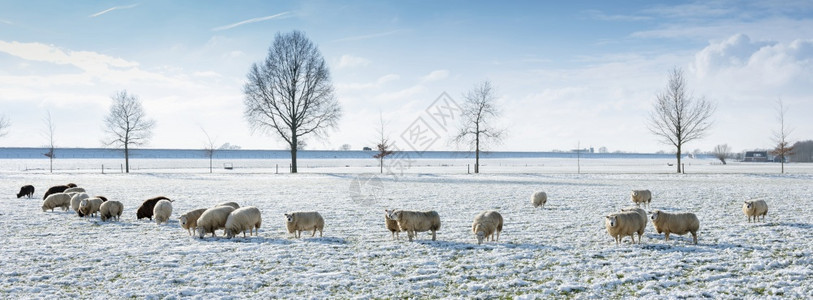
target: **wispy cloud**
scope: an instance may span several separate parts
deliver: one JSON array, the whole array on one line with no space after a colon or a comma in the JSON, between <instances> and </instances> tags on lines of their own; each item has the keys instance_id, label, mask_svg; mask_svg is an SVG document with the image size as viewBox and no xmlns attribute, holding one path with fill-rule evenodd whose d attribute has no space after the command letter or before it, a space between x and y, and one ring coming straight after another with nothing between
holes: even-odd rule
<instances>
[{"instance_id":1,"label":"wispy cloud","mask_svg":"<svg viewBox=\"0 0 813 300\"><path fill-rule=\"evenodd\" d=\"M653 19L649 16L631 15L610 15L598 10L587 10L583 12L591 18L602 21L644 21Z\"/></svg>"},{"instance_id":2,"label":"wispy cloud","mask_svg":"<svg viewBox=\"0 0 813 300\"><path fill-rule=\"evenodd\" d=\"M14 24L10 21L8 21L4 19L0 19L0 23L7 24L7 25L11 25Z\"/></svg>"},{"instance_id":3,"label":"wispy cloud","mask_svg":"<svg viewBox=\"0 0 813 300\"><path fill-rule=\"evenodd\" d=\"M339 61L338 68L344 68L361 67L369 65L371 63L370 60L360 57L358 57L350 55L343 55L340 59Z\"/></svg>"},{"instance_id":4,"label":"wispy cloud","mask_svg":"<svg viewBox=\"0 0 813 300\"><path fill-rule=\"evenodd\" d=\"M219 31L231 29L240 26L247 24L265 21L285 16L290 14L290 12L283 12L278 14L262 17L254 18L227 25L213 28L212 31Z\"/></svg>"},{"instance_id":5,"label":"wispy cloud","mask_svg":"<svg viewBox=\"0 0 813 300\"><path fill-rule=\"evenodd\" d=\"M128 9L133 8L139 5L140 4L131 4L133 5L122 6L118 6L107 9L96 13L89 16L89 17L93 18L107 13L115 10Z\"/></svg>"},{"instance_id":6,"label":"wispy cloud","mask_svg":"<svg viewBox=\"0 0 813 300\"><path fill-rule=\"evenodd\" d=\"M334 40L334 42L356 41L369 39L383 37L396 34L402 32L402 30L394 30L392 31L365 35L353 36Z\"/></svg>"}]
</instances>

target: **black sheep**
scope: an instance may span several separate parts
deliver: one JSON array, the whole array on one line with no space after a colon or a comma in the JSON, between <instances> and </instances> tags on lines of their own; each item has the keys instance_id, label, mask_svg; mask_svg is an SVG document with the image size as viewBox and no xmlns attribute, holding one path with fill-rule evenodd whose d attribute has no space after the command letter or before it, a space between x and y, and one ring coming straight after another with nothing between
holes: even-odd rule
<instances>
[{"instance_id":1,"label":"black sheep","mask_svg":"<svg viewBox=\"0 0 813 300\"><path fill-rule=\"evenodd\" d=\"M30 199L33 195L35 190L33 186L31 185L26 185L22 186L19 193L17 193L17 198L20 198L25 195Z\"/></svg>"},{"instance_id":2,"label":"black sheep","mask_svg":"<svg viewBox=\"0 0 813 300\"><path fill-rule=\"evenodd\" d=\"M137 219L148 218L152 221L153 214L153 210L156 203L161 200L166 200L173 201L168 198L163 196L159 196L144 201L137 211Z\"/></svg>"},{"instance_id":3,"label":"black sheep","mask_svg":"<svg viewBox=\"0 0 813 300\"><path fill-rule=\"evenodd\" d=\"M43 200L47 198L49 195L57 193L61 193L70 187L67 185L59 185L57 186L53 186L47 190L43 197Z\"/></svg>"}]
</instances>

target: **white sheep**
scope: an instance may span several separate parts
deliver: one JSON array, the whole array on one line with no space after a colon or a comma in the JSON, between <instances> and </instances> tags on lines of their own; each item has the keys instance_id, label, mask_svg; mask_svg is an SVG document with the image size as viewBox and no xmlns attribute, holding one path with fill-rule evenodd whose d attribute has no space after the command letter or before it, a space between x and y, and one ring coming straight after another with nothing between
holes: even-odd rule
<instances>
[{"instance_id":1,"label":"white sheep","mask_svg":"<svg viewBox=\"0 0 813 300\"><path fill-rule=\"evenodd\" d=\"M759 220L759 216L762 216L762 220L764 223L764 218L768 211L768 207L767 203L763 200L752 200L750 201L745 201L742 208L743 213L745 214L749 223L750 223L753 218L753 221L756 222Z\"/></svg>"},{"instance_id":2,"label":"white sheep","mask_svg":"<svg viewBox=\"0 0 813 300\"><path fill-rule=\"evenodd\" d=\"M635 206L640 206L641 202L645 204L645 207L649 207L649 205L651 201L651 192L648 190L632 190L630 195L631 199L631 201L635 203L637 205Z\"/></svg>"},{"instance_id":3,"label":"white sheep","mask_svg":"<svg viewBox=\"0 0 813 300\"><path fill-rule=\"evenodd\" d=\"M640 215L637 211L623 211L619 213L615 213L605 216L605 227L609 235L613 237L618 245L625 236L630 236L632 240L632 243L635 243L634 233L638 233L638 243L641 243L646 223L646 216L642 219Z\"/></svg>"},{"instance_id":4,"label":"white sheep","mask_svg":"<svg viewBox=\"0 0 813 300\"><path fill-rule=\"evenodd\" d=\"M167 200L159 200L155 205L153 209L153 217L155 218L156 224L166 223L171 216L173 210L171 201Z\"/></svg>"},{"instance_id":5,"label":"white sheep","mask_svg":"<svg viewBox=\"0 0 813 300\"><path fill-rule=\"evenodd\" d=\"M499 241L499 236L503 227L503 219L500 213L496 211L485 211L478 214L474 219L472 226L472 230L476 237L478 244L482 244L483 240L488 241L489 236L491 237L491 241L495 241L495 233L496 235L496 241Z\"/></svg>"},{"instance_id":6,"label":"white sheep","mask_svg":"<svg viewBox=\"0 0 813 300\"><path fill-rule=\"evenodd\" d=\"M436 241L436 232L440 229L441 225L439 214L435 211L429 211L421 212L415 211L397 210L392 213L392 219L396 220L401 230L407 232L409 240L411 242L418 232L431 231L432 235L432 240Z\"/></svg>"},{"instance_id":7,"label":"white sheep","mask_svg":"<svg viewBox=\"0 0 813 300\"><path fill-rule=\"evenodd\" d=\"M63 193L84 193L87 191L83 188L79 187L72 187L64 190Z\"/></svg>"},{"instance_id":8,"label":"white sheep","mask_svg":"<svg viewBox=\"0 0 813 300\"><path fill-rule=\"evenodd\" d=\"M634 212L638 213L644 228L645 229L647 221L647 212L643 209L636 207L629 207L625 208L622 208L621 211L624 212ZM640 240L639 238L639 242L640 244Z\"/></svg>"},{"instance_id":9,"label":"white sheep","mask_svg":"<svg viewBox=\"0 0 813 300\"><path fill-rule=\"evenodd\" d=\"M534 193L533 193L531 197L531 202L534 208L540 207L541 206L544 210L544 205L546 204L547 198L547 194L543 191L538 191Z\"/></svg>"},{"instance_id":10,"label":"white sheep","mask_svg":"<svg viewBox=\"0 0 813 300\"><path fill-rule=\"evenodd\" d=\"M80 201L79 212L84 216L94 216L98 212L100 208L102 203L105 203L99 198L88 198Z\"/></svg>"},{"instance_id":11,"label":"white sheep","mask_svg":"<svg viewBox=\"0 0 813 300\"><path fill-rule=\"evenodd\" d=\"M82 200L90 198L87 193L74 193L72 197L71 196L70 205L71 209L77 213L80 218L84 215L79 211L79 205Z\"/></svg>"},{"instance_id":12,"label":"white sheep","mask_svg":"<svg viewBox=\"0 0 813 300\"><path fill-rule=\"evenodd\" d=\"M286 227L289 233L294 234L297 238L301 237L301 231L312 230L312 237L314 237L317 230L320 232L320 238L322 236L325 223L323 217L317 212L314 211L310 212L295 212L284 214L286 218Z\"/></svg>"},{"instance_id":13,"label":"white sheep","mask_svg":"<svg viewBox=\"0 0 813 300\"><path fill-rule=\"evenodd\" d=\"M61 193L55 193L50 195L43 201L42 208L43 212L47 211L49 208L52 212L54 208L59 207L63 208L63 212L69 210L71 197L69 194Z\"/></svg>"},{"instance_id":14,"label":"white sheep","mask_svg":"<svg viewBox=\"0 0 813 300\"><path fill-rule=\"evenodd\" d=\"M110 201L106 201L101 204L99 209L100 217L101 221L106 221L110 219L117 221L119 221L124 208L123 204L119 201L112 200Z\"/></svg>"},{"instance_id":15,"label":"white sheep","mask_svg":"<svg viewBox=\"0 0 813 300\"><path fill-rule=\"evenodd\" d=\"M395 240L399 240L400 238L399 234L401 230L400 229L397 222L391 218L391 214L396 210L386 210L385 208L385 225L388 230L391 231L392 237Z\"/></svg>"},{"instance_id":16,"label":"white sheep","mask_svg":"<svg viewBox=\"0 0 813 300\"><path fill-rule=\"evenodd\" d=\"M202 213L208 209L202 207L201 209L197 209L187 212L179 217L179 222L182 228L187 230L188 234L191 236L196 229L198 220Z\"/></svg>"},{"instance_id":17,"label":"white sheep","mask_svg":"<svg viewBox=\"0 0 813 300\"><path fill-rule=\"evenodd\" d=\"M214 206L229 206L235 208L233 209L238 209L241 207L235 202L223 202L216 205Z\"/></svg>"},{"instance_id":18,"label":"white sheep","mask_svg":"<svg viewBox=\"0 0 813 300\"><path fill-rule=\"evenodd\" d=\"M665 240L669 242L669 236L671 232L679 235L683 235L687 233L691 233L693 238L693 243L697 245L697 232L699 229L699 221L695 214L691 213L668 213L658 210L654 210L650 218L651 219L657 233L665 233Z\"/></svg>"},{"instance_id":19,"label":"white sheep","mask_svg":"<svg viewBox=\"0 0 813 300\"><path fill-rule=\"evenodd\" d=\"M250 235L257 235L262 222L260 210L252 206L236 209L230 213L225 224L225 234L227 238L233 238L237 233L242 232L245 238L245 231L248 230Z\"/></svg>"},{"instance_id":20,"label":"white sheep","mask_svg":"<svg viewBox=\"0 0 813 300\"><path fill-rule=\"evenodd\" d=\"M196 225L197 234L202 239L206 233L211 233L212 237L216 237L215 231L218 229L224 229L228 216L235 209L230 206L217 206L205 210L197 220Z\"/></svg>"}]
</instances>

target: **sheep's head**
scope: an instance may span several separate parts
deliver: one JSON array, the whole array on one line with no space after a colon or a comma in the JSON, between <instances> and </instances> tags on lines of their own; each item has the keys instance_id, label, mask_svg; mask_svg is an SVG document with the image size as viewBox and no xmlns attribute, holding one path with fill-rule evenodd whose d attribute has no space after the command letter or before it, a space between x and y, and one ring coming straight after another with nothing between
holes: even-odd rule
<instances>
[{"instance_id":1,"label":"sheep's head","mask_svg":"<svg viewBox=\"0 0 813 300\"><path fill-rule=\"evenodd\" d=\"M395 210L386 210L385 208L385 218L389 220L393 220L393 219L392 215Z\"/></svg>"},{"instance_id":2,"label":"sheep's head","mask_svg":"<svg viewBox=\"0 0 813 300\"><path fill-rule=\"evenodd\" d=\"M393 210L390 214L390 219L393 220L397 221L401 220L402 215L402 211L398 210Z\"/></svg>"},{"instance_id":3,"label":"sheep's head","mask_svg":"<svg viewBox=\"0 0 813 300\"><path fill-rule=\"evenodd\" d=\"M42 208L43 212L46 212L48 208L46 205L43 205Z\"/></svg>"},{"instance_id":4,"label":"sheep's head","mask_svg":"<svg viewBox=\"0 0 813 300\"><path fill-rule=\"evenodd\" d=\"M607 215L609 216L605 216L605 222L611 227L615 227L617 224L617 216L615 215Z\"/></svg>"},{"instance_id":5,"label":"sheep's head","mask_svg":"<svg viewBox=\"0 0 813 300\"><path fill-rule=\"evenodd\" d=\"M292 214L285 214L285 216L287 220L287 222L292 223L294 220L294 215Z\"/></svg>"},{"instance_id":6,"label":"sheep's head","mask_svg":"<svg viewBox=\"0 0 813 300\"><path fill-rule=\"evenodd\" d=\"M476 237L478 241L478 245L482 243L485 238L485 232L481 230L477 230L479 231L476 231Z\"/></svg>"},{"instance_id":7,"label":"sheep's head","mask_svg":"<svg viewBox=\"0 0 813 300\"><path fill-rule=\"evenodd\" d=\"M203 239L206 233L204 228L202 227L197 227L196 229L198 237L202 239Z\"/></svg>"},{"instance_id":8,"label":"sheep's head","mask_svg":"<svg viewBox=\"0 0 813 300\"><path fill-rule=\"evenodd\" d=\"M230 239L234 237L235 236L235 232L231 229L226 229L225 231L226 237Z\"/></svg>"},{"instance_id":9,"label":"sheep's head","mask_svg":"<svg viewBox=\"0 0 813 300\"><path fill-rule=\"evenodd\" d=\"M753 202L751 201L745 201L744 204L745 205L747 209L752 209L753 207Z\"/></svg>"},{"instance_id":10,"label":"sheep's head","mask_svg":"<svg viewBox=\"0 0 813 300\"><path fill-rule=\"evenodd\" d=\"M179 217L179 222L182 224L180 225L186 226L188 221L188 219L186 215L181 215L183 216Z\"/></svg>"},{"instance_id":11,"label":"sheep's head","mask_svg":"<svg viewBox=\"0 0 813 300\"><path fill-rule=\"evenodd\" d=\"M83 199L80 203L79 206L81 208L86 207L90 204L89 203L87 199Z\"/></svg>"},{"instance_id":12,"label":"sheep's head","mask_svg":"<svg viewBox=\"0 0 813 300\"><path fill-rule=\"evenodd\" d=\"M653 221L657 220L658 216L659 218L660 211L658 210L654 210L652 213L651 217L650 217Z\"/></svg>"},{"instance_id":13,"label":"sheep's head","mask_svg":"<svg viewBox=\"0 0 813 300\"><path fill-rule=\"evenodd\" d=\"M638 196L638 191L632 191L631 194L631 196L636 197Z\"/></svg>"}]
</instances>

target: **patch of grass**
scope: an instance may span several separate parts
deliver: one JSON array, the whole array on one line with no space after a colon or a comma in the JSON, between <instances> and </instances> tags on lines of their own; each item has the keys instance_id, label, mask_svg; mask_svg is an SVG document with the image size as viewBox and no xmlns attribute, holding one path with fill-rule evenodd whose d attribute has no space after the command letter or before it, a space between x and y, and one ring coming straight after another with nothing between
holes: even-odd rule
<instances>
[{"instance_id":1,"label":"patch of grass","mask_svg":"<svg viewBox=\"0 0 813 300\"><path fill-rule=\"evenodd\" d=\"M765 291L765 288L763 287L759 287L761 288L751 288L754 292L760 295L764 295Z\"/></svg>"}]
</instances>

